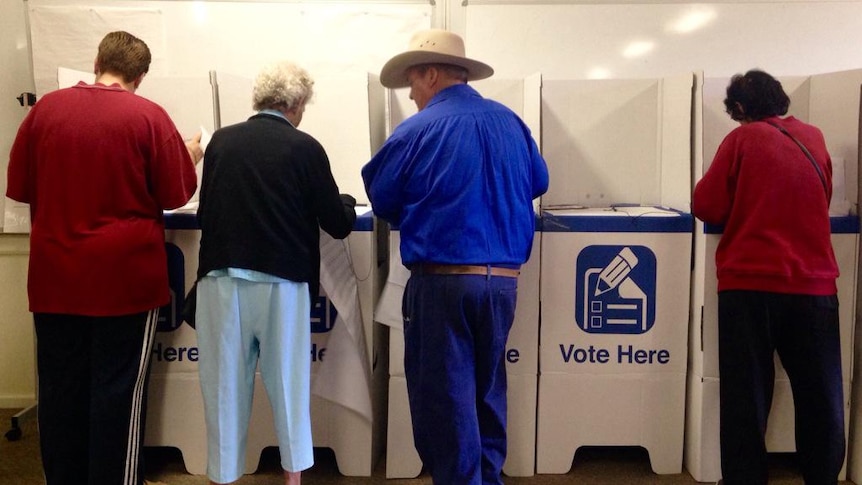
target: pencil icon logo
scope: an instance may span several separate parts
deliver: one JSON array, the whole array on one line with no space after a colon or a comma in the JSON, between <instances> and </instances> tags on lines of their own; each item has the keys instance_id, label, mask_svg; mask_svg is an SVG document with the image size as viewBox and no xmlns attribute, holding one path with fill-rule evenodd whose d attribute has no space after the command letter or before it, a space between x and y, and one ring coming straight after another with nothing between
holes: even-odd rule
<instances>
[{"instance_id":1,"label":"pencil icon logo","mask_svg":"<svg viewBox=\"0 0 862 485\"><path fill-rule=\"evenodd\" d=\"M599 274L594 296L599 296L618 287L621 282L628 276L634 266L638 264L638 259L629 247L624 247L613 259L607 266L605 266Z\"/></svg>"},{"instance_id":2,"label":"pencil icon logo","mask_svg":"<svg viewBox=\"0 0 862 485\"><path fill-rule=\"evenodd\" d=\"M656 255L649 247L638 245L595 245L584 247L578 255L575 267L575 319L579 328L588 333L617 334L643 334L651 329L655 321L656 273Z\"/></svg>"}]
</instances>

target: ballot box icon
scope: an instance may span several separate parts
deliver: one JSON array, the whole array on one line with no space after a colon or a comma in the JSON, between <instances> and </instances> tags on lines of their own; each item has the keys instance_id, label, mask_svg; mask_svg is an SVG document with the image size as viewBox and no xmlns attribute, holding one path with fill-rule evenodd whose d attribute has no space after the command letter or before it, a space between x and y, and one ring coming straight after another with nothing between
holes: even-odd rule
<instances>
[{"instance_id":1,"label":"ballot box icon","mask_svg":"<svg viewBox=\"0 0 862 485\"><path fill-rule=\"evenodd\" d=\"M575 317L578 327L589 333L620 334L639 334L647 332L653 326L655 318L656 257L649 248L642 246L595 245L584 248L578 256L576 266Z\"/></svg>"},{"instance_id":2,"label":"ballot box icon","mask_svg":"<svg viewBox=\"0 0 862 485\"><path fill-rule=\"evenodd\" d=\"M311 324L311 333L327 333L333 329L338 314L335 307L327 296L321 295L312 300L312 305L310 318Z\"/></svg>"}]
</instances>

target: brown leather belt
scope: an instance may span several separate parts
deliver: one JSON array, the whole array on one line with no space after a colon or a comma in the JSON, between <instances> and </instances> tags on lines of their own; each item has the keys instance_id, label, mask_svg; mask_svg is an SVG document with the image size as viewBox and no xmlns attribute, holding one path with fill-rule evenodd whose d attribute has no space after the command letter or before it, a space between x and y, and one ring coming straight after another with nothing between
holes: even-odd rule
<instances>
[{"instance_id":1,"label":"brown leather belt","mask_svg":"<svg viewBox=\"0 0 862 485\"><path fill-rule=\"evenodd\" d=\"M428 264L418 264L411 270L426 274L455 275L471 275L494 276L517 278L520 273L519 269L500 267L488 265L458 265Z\"/></svg>"}]
</instances>

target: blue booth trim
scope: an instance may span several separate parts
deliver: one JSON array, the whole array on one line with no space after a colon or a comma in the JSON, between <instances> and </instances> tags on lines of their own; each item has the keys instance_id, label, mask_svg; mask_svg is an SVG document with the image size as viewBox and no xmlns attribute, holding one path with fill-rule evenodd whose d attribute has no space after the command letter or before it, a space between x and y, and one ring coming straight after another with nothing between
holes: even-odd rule
<instances>
[{"instance_id":1,"label":"blue booth trim","mask_svg":"<svg viewBox=\"0 0 862 485\"><path fill-rule=\"evenodd\" d=\"M635 215L581 215L569 213L564 215L546 211L542 212L541 228L542 232L637 232L692 233L694 220L691 214L673 210L678 215L654 217L645 214ZM662 211L667 211L672 209L661 208Z\"/></svg>"},{"instance_id":2,"label":"blue booth trim","mask_svg":"<svg viewBox=\"0 0 862 485\"><path fill-rule=\"evenodd\" d=\"M195 230L200 229L198 223L196 213L180 212L164 213L165 228L169 230ZM368 213L358 216L354 225L353 231L373 231L373 215L370 210Z\"/></svg>"},{"instance_id":3,"label":"blue booth trim","mask_svg":"<svg viewBox=\"0 0 862 485\"><path fill-rule=\"evenodd\" d=\"M831 232L834 234L856 234L860 233L860 222L858 216L852 215L846 216L836 216L830 217L830 222Z\"/></svg>"},{"instance_id":4,"label":"blue booth trim","mask_svg":"<svg viewBox=\"0 0 862 485\"><path fill-rule=\"evenodd\" d=\"M165 228L171 230L194 230L199 228L196 213L175 213L164 213Z\"/></svg>"},{"instance_id":5,"label":"blue booth trim","mask_svg":"<svg viewBox=\"0 0 862 485\"><path fill-rule=\"evenodd\" d=\"M373 231L373 211L368 211L368 212L357 217L353 229L355 231Z\"/></svg>"}]
</instances>

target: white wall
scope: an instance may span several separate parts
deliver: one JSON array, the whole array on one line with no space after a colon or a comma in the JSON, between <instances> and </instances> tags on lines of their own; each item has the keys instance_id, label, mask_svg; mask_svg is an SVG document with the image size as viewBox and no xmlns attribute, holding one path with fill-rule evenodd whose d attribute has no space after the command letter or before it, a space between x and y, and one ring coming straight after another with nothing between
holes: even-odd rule
<instances>
[{"instance_id":1,"label":"white wall","mask_svg":"<svg viewBox=\"0 0 862 485\"><path fill-rule=\"evenodd\" d=\"M659 78L700 69L708 77L725 77L757 66L775 75L807 75L862 67L862 1L801 1L797 0L688 2L676 0L623 0L539 1L469 0L466 6L456 7L451 16L462 20L469 54L491 64L499 75L518 78L533 72L541 72L544 79Z\"/></svg>"},{"instance_id":2,"label":"white wall","mask_svg":"<svg viewBox=\"0 0 862 485\"><path fill-rule=\"evenodd\" d=\"M27 310L26 281L28 240L26 236L0 234L0 336L0 407L21 407L31 404L35 394L33 335L32 321ZM0 78L0 154L0 188L5 195L6 183L5 171L7 157L19 124L27 112L15 98L24 92L33 92L33 83L30 68L24 9L23 3L19 1L2 1L0 5ZM5 201L0 196L0 215Z\"/></svg>"},{"instance_id":3,"label":"white wall","mask_svg":"<svg viewBox=\"0 0 862 485\"><path fill-rule=\"evenodd\" d=\"M0 4L0 67L0 112L0 160L2 171L0 178L0 188L5 195L6 187L6 171L7 157L19 124L26 114L26 109L20 106L16 99L21 93L34 91L30 65L24 6L21 1L5 1ZM0 209L3 209L3 197L0 197Z\"/></svg>"}]
</instances>

